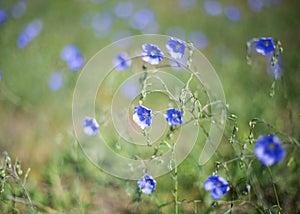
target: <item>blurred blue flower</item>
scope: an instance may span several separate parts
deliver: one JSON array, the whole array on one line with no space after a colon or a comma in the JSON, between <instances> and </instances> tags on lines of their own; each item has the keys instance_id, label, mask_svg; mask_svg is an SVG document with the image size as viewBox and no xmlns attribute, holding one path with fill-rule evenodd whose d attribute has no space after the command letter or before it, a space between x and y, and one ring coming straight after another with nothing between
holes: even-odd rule
<instances>
[{"instance_id":1,"label":"blurred blue flower","mask_svg":"<svg viewBox=\"0 0 300 214\"><path fill-rule=\"evenodd\" d=\"M142 179L141 179L137 181L137 185L139 189L140 190L145 194L150 194L155 190L156 186L156 181L149 175L145 174Z\"/></svg>"},{"instance_id":2,"label":"blurred blue flower","mask_svg":"<svg viewBox=\"0 0 300 214\"><path fill-rule=\"evenodd\" d=\"M18 38L17 43L18 47L21 48L25 48L33 39L39 35L43 27L43 23L42 20L38 19L36 19L28 24L26 28L22 31Z\"/></svg>"},{"instance_id":3,"label":"blurred blue flower","mask_svg":"<svg viewBox=\"0 0 300 214\"><path fill-rule=\"evenodd\" d=\"M185 31L182 27L178 26L172 26L168 28L166 32L167 35L178 38L184 40L185 40L186 36L186 32Z\"/></svg>"},{"instance_id":4,"label":"blurred blue flower","mask_svg":"<svg viewBox=\"0 0 300 214\"><path fill-rule=\"evenodd\" d=\"M179 59L183 58L185 52L186 46L185 42L177 39L172 38L170 39L169 39L166 45L167 50L171 57L173 57L175 59Z\"/></svg>"},{"instance_id":5,"label":"blurred blue flower","mask_svg":"<svg viewBox=\"0 0 300 214\"><path fill-rule=\"evenodd\" d=\"M99 125L96 120L95 118L86 117L85 119L84 117L82 124L84 133L89 136L93 136L96 135L99 130Z\"/></svg>"},{"instance_id":6,"label":"blurred blue flower","mask_svg":"<svg viewBox=\"0 0 300 214\"><path fill-rule=\"evenodd\" d=\"M152 119L152 110L145 107L141 105L134 107L133 119L136 124L142 129L146 129L147 128L151 125Z\"/></svg>"},{"instance_id":7,"label":"blurred blue flower","mask_svg":"<svg viewBox=\"0 0 300 214\"><path fill-rule=\"evenodd\" d=\"M135 29L141 30L147 27L152 23L155 21L155 14L153 11L153 10L147 8L145 9L141 9L138 11L130 18L129 23L130 26Z\"/></svg>"},{"instance_id":8,"label":"blurred blue flower","mask_svg":"<svg viewBox=\"0 0 300 214\"><path fill-rule=\"evenodd\" d=\"M73 45L68 45L64 47L61 52L61 58L65 61L69 61L73 60L74 57L79 53L80 53L80 52L77 46Z\"/></svg>"},{"instance_id":9,"label":"blurred blue flower","mask_svg":"<svg viewBox=\"0 0 300 214\"><path fill-rule=\"evenodd\" d=\"M175 126L181 124L182 124L182 116L180 111L173 108L168 110L167 110L164 116L165 116L166 119L170 126Z\"/></svg>"},{"instance_id":10,"label":"blurred blue flower","mask_svg":"<svg viewBox=\"0 0 300 214\"><path fill-rule=\"evenodd\" d=\"M84 58L80 53L79 54L75 56L72 60L68 61L67 60L67 64L70 70L75 71L77 71L81 69L84 64L85 59Z\"/></svg>"},{"instance_id":11,"label":"blurred blue flower","mask_svg":"<svg viewBox=\"0 0 300 214\"><path fill-rule=\"evenodd\" d=\"M178 0L178 2L180 5L181 6L187 9L191 8L195 6L197 2L197 0Z\"/></svg>"},{"instance_id":12,"label":"blurred blue flower","mask_svg":"<svg viewBox=\"0 0 300 214\"><path fill-rule=\"evenodd\" d=\"M163 60L164 56L163 52L155 45L151 44L145 44L142 46L143 50L142 55L142 59L150 64L154 65L159 64L160 61Z\"/></svg>"},{"instance_id":13,"label":"blurred blue flower","mask_svg":"<svg viewBox=\"0 0 300 214\"><path fill-rule=\"evenodd\" d=\"M159 32L160 26L157 21L154 21L152 22L146 27L142 29L141 30L142 33L145 34L155 34Z\"/></svg>"},{"instance_id":14,"label":"blurred blue flower","mask_svg":"<svg viewBox=\"0 0 300 214\"><path fill-rule=\"evenodd\" d=\"M1 82L3 77L2 70L0 70L0 82Z\"/></svg>"},{"instance_id":15,"label":"blurred blue flower","mask_svg":"<svg viewBox=\"0 0 300 214\"><path fill-rule=\"evenodd\" d=\"M263 0L248 0L248 5L253 12L257 12L257 13L261 11L264 5Z\"/></svg>"},{"instance_id":16,"label":"blurred blue flower","mask_svg":"<svg viewBox=\"0 0 300 214\"><path fill-rule=\"evenodd\" d=\"M206 35L203 32L199 31L192 31L190 35L190 39L196 48L201 49L203 49L207 47L208 43L208 39Z\"/></svg>"},{"instance_id":17,"label":"blurred blue flower","mask_svg":"<svg viewBox=\"0 0 300 214\"><path fill-rule=\"evenodd\" d=\"M97 13L94 17L91 25L94 30L94 34L98 37L103 38L108 36L111 31L111 28L114 21L113 18L112 14L108 12L103 12L105 13Z\"/></svg>"},{"instance_id":18,"label":"blurred blue flower","mask_svg":"<svg viewBox=\"0 0 300 214\"><path fill-rule=\"evenodd\" d=\"M91 2L96 3L102 3L106 1L104 0L90 0Z\"/></svg>"},{"instance_id":19,"label":"blurred blue flower","mask_svg":"<svg viewBox=\"0 0 300 214\"><path fill-rule=\"evenodd\" d=\"M282 55L280 55L278 56L276 61L275 64L271 65L273 64L271 63L273 55L271 53L268 57L267 66L267 70L270 75L275 79L279 79L281 77L284 72L283 68L283 64Z\"/></svg>"},{"instance_id":20,"label":"blurred blue flower","mask_svg":"<svg viewBox=\"0 0 300 214\"><path fill-rule=\"evenodd\" d=\"M115 42L121 39L127 38L127 39L122 41L122 42L115 43L116 46L124 49L131 45L132 43L132 39L128 39L127 37L131 37L133 35L132 32L131 32L127 30L122 30L117 32L113 35L112 40L114 42Z\"/></svg>"},{"instance_id":21,"label":"blurred blue flower","mask_svg":"<svg viewBox=\"0 0 300 214\"><path fill-rule=\"evenodd\" d=\"M125 52L123 52L119 54L113 59L113 64L116 69L116 70L120 71L126 69L131 65L131 61L128 54Z\"/></svg>"},{"instance_id":22,"label":"blurred blue flower","mask_svg":"<svg viewBox=\"0 0 300 214\"><path fill-rule=\"evenodd\" d=\"M6 10L2 9L0 9L0 24L4 23L8 18L8 14Z\"/></svg>"},{"instance_id":23,"label":"blurred blue flower","mask_svg":"<svg viewBox=\"0 0 300 214\"><path fill-rule=\"evenodd\" d=\"M265 136L261 136L257 139L256 144L254 148L254 152L258 160L262 162L265 166L269 166L274 164L278 162L284 158L286 153L284 146L282 144L276 135L267 135Z\"/></svg>"},{"instance_id":24,"label":"blurred blue flower","mask_svg":"<svg viewBox=\"0 0 300 214\"><path fill-rule=\"evenodd\" d=\"M128 18L132 13L134 8L134 4L131 2L120 2L115 6L114 11L116 16L120 18Z\"/></svg>"},{"instance_id":25,"label":"blurred blue flower","mask_svg":"<svg viewBox=\"0 0 300 214\"><path fill-rule=\"evenodd\" d=\"M48 84L49 88L54 91L58 91L63 85L63 80L61 72L57 71L54 71L51 75L49 79Z\"/></svg>"},{"instance_id":26,"label":"blurred blue flower","mask_svg":"<svg viewBox=\"0 0 300 214\"><path fill-rule=\"evenodd\" d=\"M138 83L134 81L125 81L127 82L123 83L120 89L120 92L122 95L130 100L134 99L140 92L140 88Z\"/></svg>"},{"instance_id":27,"label":"blurred blue flower","mask_svg":"<svg viewBox=\"0 0 300 214\"><path fill-rule=\"evenodd\" d=\"M212 16L216 16L221 14L222 12L222 7L220 3L220 2L212 0L206 0L204 3L204 9L207 14Z\"/></svg>"},{"instance_id":28,"label":"blurred blue flower","mask_svg":"<svg viewBox=\"0 0 300 214\"><path fill-rule=\"evenodd\" d=\"M241 18L241 13L238 7L234 6L235 5L231 5L226 7L224 13L225 11L225 14L229 20L236 22L237 21Z\"/></svg>"},{"instance_id":29,"label":"blurred blue flower","mask_svg":"<svg viewBox=\"0 0 300 214\"><path fill-rule=\"evenodd\" d=\"M261 54L263 55L267 55L274 52L275 48L275 46L272 38L261 38L257 40L255 44L256 52Z\"/></svg>"},{"instance_id":30,"label":"blurred blue flower","mask_svg":"<svg viewBox=\"0 0 300 214\"><path fill-rule=\"evenodd\" d=\"M19 18L23 16L24 15L26 11L26 7L27 7L25 2L24 1L20 1L18 2L13 5L12 12L11 12L13 17L15 18Z\"/></svg>"},{"instance_id":31,"label":"blurred blue flower","mask_svg":"<svg viewBox=\"0 0 300 214\"><path fill-rule=\"evenodd\" d=\"M222 198L221 197L229 191L229 185L227 181L227 180L220 176L211 176L204 182L203 186L205 191L212 191L210 195L214 200L218 200Z\"/></svg>"},{"instance_id":32,"label":"blurred blue flower","mask_svg":"<svg viewBox=\"0 0 300 214\"><path fill-rule=\"evenodd\" d=\"M82 28L87 29L92 28L92 23L96 13L95 12L87 11L89 12L85 12L84 15L83 13L80 19L80 24Z\"/></svg>"},{"instance_id":33,"label":"blurred blue flower","mask_svg":"<svg viewBox=\"0 0 300 214\"><path fill-rule=\"evenodd\" d=\"M73 45L68 45L64 47L61 52L61 58L67 63L70 70L76 71L80 69L84 64L85 59L84 58L81 54L80 51L77 46Z\"/></svg>"}]
</instances>

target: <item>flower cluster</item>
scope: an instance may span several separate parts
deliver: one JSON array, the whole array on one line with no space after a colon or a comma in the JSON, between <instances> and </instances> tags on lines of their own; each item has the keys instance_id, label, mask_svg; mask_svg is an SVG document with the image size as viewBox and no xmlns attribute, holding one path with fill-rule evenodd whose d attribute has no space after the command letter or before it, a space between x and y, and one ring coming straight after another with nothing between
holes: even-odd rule
<instances>
[{"instance_id":1,"label":"flower cluster","mask_svg":"<svg viewBox=\"0 0 300 214\"><path fill-rule=\"evenodd\" d=\"M28 24L26 28L22 31L18 38L17 43L18 47L21 48L25 48L33 39L39 35L43 27L43 23L40 19L36 19Z\"/></svg>"},{"instance_id":2,"label":"flower cluster","mask_svg":"<svg viewBox=\"0 0 300 214\"><path fill-rule=\"evenodd\" d=\"M285 149L280 141L276 135L267 135L265 136L261 136L257 139L256 144L254 150L254 152L258 160L262 162L264 165L269 166L274 164L278 162L284 158L286 153Z\"/></svg>"},{"instance_id":3,"label":"flower cluster","mask_svg":"<svg viewBox=\"0 0 300 214\"><path fill-rule=\"evenodd\" d=\"M158 46L153 44L144 44L142 47L143 51L142 52L142 60L152 65L156 65L160 63L164 58L164 53L160 50ZM167 43L166 46L167 51L170 56L175 59L179 59L183 58L186 48L186 46L185 42L178 39L170 38Z\"/></svg>"},{"instance_id":4,"label":"flower cluster","mask_svg":"<svg viewBox=\"0 0 300 214\"><path fill-rule=\"evenodd\" d=\"M275 79L279 79L282 75L284 71L283 68L282 57L281 52L282 54L282 49L281 45L279 41L274 41L273 38L267 37L269 38L261 37L263 38L256 39L252 39L252 40L248 42L248 51L251 52L256 52L260 54L268 57L267 64L267 70L270 75Z\"/></svg>"},{"instance_id":5,"label":"flower cluster","mask_svg":"<svg viewBox=\"0 0 300 214\"><path fill-rule=\"evenodd\" d=\"M96 135L99 130L99 125L96 120L95 118L86 117L85 119L84 117L82 124L84 133L89 136L93 136Z\"/></svg>"},{"instance_id":6,"label":"flower cluster","mask_svg":"<svg viewBox=\"0 0 300 214\"><path fill-rule=\"evenodd\" d=\"M85 60L80 51L75 45L68 45L64 47L61 52L61 58L67 63L70 70L77 71L84 65L84 62Z\"/></svg>"},{"instance_id":7,"label":"flower cluster","mask_svg":"<svg viewBox=\"0 0 300 214\"><path fill-rule=\"evenodd\" d=\"M142 179L141 179L137 181L137 185L140 191L141 191L145 194L150 194L155 190L156 186L156 181L149 175L145 174Z\"/></svg>"},{"instance_id":8,"label":"flower cluster","mask_svg":"<svg viewBox=\"0 0 300 214\"><path fill-rule=\"evenodd\" d=\"M133 119L136 124L142 129L146 129L146 128L150 127L150 126L152 122L152 110L147 108L147 107L141 105L134 107ZM175 126L181 124L182 124L182 116L180 111L173 108L168 110L167 110L165 114L164 113L165 118L169 124L171 126Z\"/></svg>"}]
</instances>

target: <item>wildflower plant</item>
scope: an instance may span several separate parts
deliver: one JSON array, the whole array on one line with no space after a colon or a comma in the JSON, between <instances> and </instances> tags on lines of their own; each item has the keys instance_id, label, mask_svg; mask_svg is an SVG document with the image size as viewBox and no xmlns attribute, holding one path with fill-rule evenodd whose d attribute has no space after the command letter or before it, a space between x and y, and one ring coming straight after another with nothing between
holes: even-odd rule
<instances>
[{"instance_id":1,"label":"wildflower plant","mask_svg":"<svg viewBox=\"0 0 300 214\"><path fill-rule=\"evenodd\" d=\"M3 153L1 166L0 171L0 205L3 203L7 204L11 203L14 210L18 210L18 209L15 203L17 201L24 201L24 203L28 205L26 210L30 213L34 213L36 211L26 186L27 179L31 170L32 169L28 168L24 175L22 168L21 163L17 158L14 163L9 155L6 151Z\"/></svg>"},{"instance_id":2,"label":"wildflower plant","mask_svg":"<svg viewBox=\"0 0 300 214\"><path fill-rule=\"evenodd\" d=\"M299 190L299 109L297 92L297 46L295 42L297 25L297 8L278 0L250 0L238 3L213 0L192 0L162 1L159 8L149 1L134 1L118 2L102 0L91 0L75 2L49 1L44 9L30 1L21 0L0 2L0 65L0 80L1 120L0 149L12 149L16 153L30 159L28 165L34 167L33 174L23 171L24 164L17 159L13 161L5 151L0 166L0 213L11 213L165 213L300 213ZM239 45L247 32L254 33L266 29L265 34L245 41L247 50L243 50ZM170 5L177 11L172 22L167 22L165 18ZM108 41L114 42L90 57L93 51ZM149 35L131 36L137 33L153 33L161 31L170 35ZM203 50L214 63L210 63L198 49ZM265 88L270 83L269 96L264 94ZM72 112L70 110L70 96L73 91ZM72 130L68 111L72 113L73 124ZM198 19L197 26L187 22ZM248 31L240 31L246 22ZM225 86L227 101L222 86L222 81ZM247 54L247 62L240 59ZM225 35L218 36L218 31Z\"/></svg>"},{"instance_id":3,"label":"wildflower plant","mask_svg":"<svg viewBox=\"0 0 300 214\"><path fill-rule=\"evenodd\" d=\"M272 98L275 94L275 91L276 81L282 77L284 72L282 55L283 51L282 43L278 40L276 40L271 37L262 37L260 38L254 38L248 41L246 45L248 54L247 55L247 62L250 66L252 64L251 55L255 53L257 53L267 57L266 62L267 68L266 70L269 75L274 78L269 94Z\"/></svg>"},{"instance_id":4,"label":"wildflower plant","mask_svg":"<svg viewBox=\"0 0 300 214\"><path fill-rule=\"evenodd\" d=\"M217 147L222 137L226 121L233 124L233 129L228 141L238 154L236 158L230 159L222 158L215 163L215 167L208 178L202 178L199 187L203 192L210 192L209 196L204 194L202 201L210 201L213 207L221 206L222 201L230 200L234 202L252 194L258 194L255 189L256 182L252 178L252 164L261 162L269 174L277 202L276 206L281 209L280 203L270 167L284 160L286 151L277 135L278 131L273 130L256 138L255 128L258 123L273 127L265 121L257 118L253 119L249 122L249 135L247 139L239 139L239 130L238 117L234 114L228 113L228 109L220 83L213 70L206 69L210 67L191 43L173 37L153 35L145 36L129 37L132 45L128 48L116 43L103 49L92 59L98 61L110 55L112 64L101 63L101 68L108 71L103 75L97 75L98 71L91 60L86 66L77 83L73 101L73 112L74 126L80 145L91 161L101 169L115 176L127 179L138 180L136 184L137 189L135 202L140 203L148 195L152 195L154 190L158 195L161 187L160 183L155 181L157 177L170 173L173 183L172 193L173 199L158 206L172 206L175 213L179 213L182 199L179 193L180 180L178 167L193 149L194 145L202 149L198 161L198 166L205 164L214 154L218 154ZM280 59L282 51L280 43L270 38L253 39L248 47L255 52L269 57L270 65ZM86 115L96 115L95 119L103 122L99 134L88 138L84 137L79 123ZM127 90L122 86L131 83L137 85L138 92L129 99L122 90ZM231 172L238 165L237 173L243 177L237 178ZM113 98L106 101L101 98L108 95ZM192 201L198 204L200 200L196 199ZM174 66L179 72L174 73ZM126 39L119 41L128 43ZM84 84L88 82L89 88ZM259 205L254 205L260 210ZM206 65L199 64L200 61ZM110 132L114 129L115 133Z\"/></svg>"},{"instance_id":5,"label":"wildflower plant","mask_svg":"<svg viewBox=\"0 0 300 214\"><path fill-rule=\"evenodd\" d=\"M269 37L263 37L259 38L254 38L250 40L247 42L247 46L248 56L247 55L248 64L251 64L251 54L255 53L255 52L260 54L263 55L268 56L267 64L267 68L270 75L275 79L279 79L283 73L282 60L282 55L283 49L280 41L274 40L273 38Z\"/></svg>"},{"instance_id":6,"label":"wildflower plant","mask_svg":"<svg viewBox=\"0 0 300 214\"><path fill-rule=\"evenodd\" d=\"M105 171L116 176L128 179L138 180L137 185L138 192L150 195L156 188L156 182L155 177L171 172L173 183L173 189L174 195L172 203L175 211L179 212L178 177L178 165L189 155L197 141L201 141L203 145L198 162L202 165L210 159L220 142L225 124L227 110L223 91L219 80L212 67L191 43L172 37L156 35L152 35L152 38L148 36L139 36L128 38L132 45L125 50L122 45L115 43L99 52L84 68L76 87L73 102L73 112L74 126L80 145L91 161ZM85 121L86 115L96 115L95 120L103 121L98 135L88 134L91 138L86 138L82 131L86 129L93 130L87 123L81 127L79 121ZM138 84L139 92L130 100L120 91L127 82ZM111 56L111 63L101 63L101 69L108 72L102 75L96 75L98 71L92 61L97 61ZM102 93L108 93L113 98L107 101L100 99L105 95ZM160 93L161 99L155 99L154 94ZM182 72L173 72L174 67ZM119 80L121 73L125 80ZM116 130L115 134L110 133L112 129ZM124 39L119 42L129 43ZM130 146L125 142L133 142ZM110 162L110 166L103 164ZM87 93L91 96L83 96ZM141 200L141 194L137 201ZM85 135L90 132L84 131Z\"/></svg>"}]
</instances>

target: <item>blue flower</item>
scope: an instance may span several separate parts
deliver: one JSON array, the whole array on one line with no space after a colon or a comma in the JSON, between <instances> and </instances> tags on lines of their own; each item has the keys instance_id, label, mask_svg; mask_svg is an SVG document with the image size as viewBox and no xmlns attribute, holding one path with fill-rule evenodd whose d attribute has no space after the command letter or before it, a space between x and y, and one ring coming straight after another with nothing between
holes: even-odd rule
<instances>
[{"instance_id":1,"label":"blue flower","mask_svg":"<svg viewBox=\"0 0 300 214\"><path fill-rule=\"evenodd\" d=\"M58 91L63 85L63 80L61 72L57 71L54 71L51 75L49 80L48 83L49 88L54 91Z\"/></svg>"},{"instance_id":2,"label":"blue flower","mask_svg":"<svg viewBox=\"0 0 300 214\"><path fill-rule=\"evenodd\" d=\"M85 117L82 124L84 133L89 136L93 136L96 135L99 130L99 125L96 120L95 118L86 117L86 119Z\"/></svg>"},{"instance_id":3,"label":"blue flower","mask_svg":"<svg viewBox=\"0 0 300 214\"><path fill-rule=\"evenodd\" d=\"M74 45L68 45L64 47L61 52L61 57L67 64L70 70L77 71L81 68L84 64L85 59L84 58L80 52L80 50Z\"/></svg>"},{"instance_id":4,"label":"blue flower","mask_svg":"<svg viewBox=\"0 0 300 214\"><path fill-rule=\"evenodd\" d=\"M229 191L229 185L227 181L227 180L220 176L211 176L204 182L203 186L205 191L212 191L210 195L213 199L217 200L221 199L221 197Z\"/></svg>"},{"instance_id":5,"label":"blue flower","mask_svg":"<svg viewBox=\"0 0 300 214\"><path fill-rule=\"evenodd\" d=\"M172 38L167 42L166 47L170 56L174 58L175 59L179 59L183 58L185 52L186 46L185 42Z\"/></svg>"},{"instance_id":6,"label":"blue flower","mask_svg":"<svg viewBox=\"0 0 300 214\"><path fill-rule=\"evenodd\" d=\"M20 1L14 4L11 12L13 17L15 18L19 18L23 16L26 11L26 6L27 8L25 1Z\"/></svg>"},{"instance_id":7,"label":"blue flower","mask_svg":"<svg viewBox=\"0 0 300 214\"><path fill-rule=\"evenodd\" d=\"M3 77L2 70L0 70L0 82L1 82Z\"/></svg>"},{"instance_id":8,"label":"blue flower","mask_svg":"<svg viewBox=\"0 0 300 214\"><path fill-rule=\"evenodd\" d=\"M0 9L0 24L4 23L8 18L8 14L6 10Z\"/></svg>"},{"instance_id":9,"label":"blue flower","mask_svg":"<svg viewBox=\"0 0 300 214\"><path fill-rule=\"evenodd\" d=\"M151 125L152 119L152 110L145 107L141 105L137 106L134 109L133 119L136 124L142 128L140 129L145 129L149 127Z\"/></svg>"},{"instance_id":10,"label":"blue flower","mask_svg":"<svg viewBox=\"0 0 300 214\"><path fill-rule=\"evenodd\" d=\"M257 40L255 44L255 48L256 52L257 52L263 55L267 55L274 52L275 48L275 46L272 38L261 38Z\"/></svg>"},{"instance_id":11,"label":"blue flower","mask_svg":"<svg viewBox=\"0 0 300 214\"><path fill-rule=\"evenodd\" d=\"M258 160L262 162L264 165L269 166L274 164L278 162L284 158L286 153L284 146L282 144L276 135L267 135L265 136L261 136L257 139L256 144L254 148L254 152Z\"/></svg>"},{"instance_id":12,"label":"blue flower","mask_svg":"<svg viewBox=\"0 0 300 214\"><path fill-rule=\"evenodd\" d=\"M275 79L279 79L282 75L284 71L283 68L283 64L282 57L280 54L277 58L273 65L272 64L272 59L273 55L269 55L267 63L267 70L270 75Z\"/></svg>"},{"instance_id":13,"label":"blue flower","mask_svg":"<svg viewBox=\"0 0 300 214\"><path fill-rule=\"evenodd\" d=\"M116 68L116 70L120 71L126 69L131 65L131 61L128 54L125 52L118 54L113 60L113 64Z\"/></svg>"},{"instance_id":14,"label":"blue flower","mask_svg":"<svg viewBox=\"0 0 300 214\"><path fill-rule=\"evenodd\" d=\"M137 183L139 189L145 194L151 194L154 189L155 191L156 185L156 181L149 175L145 174L142 179L138 180Z\"/></svg>"},{"instance_id":15,"label":"blue flower","mask_svg":"<svg viewBox=\"0 0 300 214\"><path fill-rule=\"evenodd\" d=\"M142 59L146 62L147 62L153 65L159 64L160 61L163 60L164 56L163 52L155 45L151 44L145 44L142 46L143 50L142 55Z\"/></svg>"},{"instance_id":16,"label":"blue flower","mask_svg":"<svg viewBox=\"0 0 300 214\"><path fill-rule=\"evenodd\" d=\"M26 28L22 31L18 38L17 43L18 47L21 48L25 48L33 39L39 35L43 27L43 23L41 20L37 19L28 24Z\"/></svg>"},{"instance_id":17,"label":"blue flower","mask_svg":"<svg viewBox=\"0 0 300 214\"><path fill-rule=\"evenodd\" d=\"M164 116L165 116L166 119L170 126L175 126L179 124L182 124L182 116L180 111L173 108L168 110L167 110Z\"/></svg>"}]
</instances>

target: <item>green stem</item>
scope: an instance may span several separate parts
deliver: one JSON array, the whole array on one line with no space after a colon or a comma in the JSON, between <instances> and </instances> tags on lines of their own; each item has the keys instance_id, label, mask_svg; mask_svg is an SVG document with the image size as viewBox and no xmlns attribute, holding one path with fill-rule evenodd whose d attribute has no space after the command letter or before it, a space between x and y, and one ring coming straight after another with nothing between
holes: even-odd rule
<instances>
[{"instance_id":1,"label":"green stem","mask_svg":"<svg viewBox=\"0 0 300 214\"><path fill-rule=\"evenodd\" d=\"M174 170L174 202L175 208L174 213L177 214L178 214L179 210L178 203L178 180L177 173L178 175L177 167L177 165Z\"/></svg>"},{"instance_id":2,"label":"green stem","mask_svg":"<svg viewBox=\"0 0 300 214\"><path fill-rule=\"evenodd\" d=\"M270 167L266 167L268 168L268 171L272 181L272 184L276 200L278 208L280 209L278 210L282 210L281 206L280 205L279 199L276 187L275 186L275 185L272 174Z\"/></svg>"}]
</instances>

